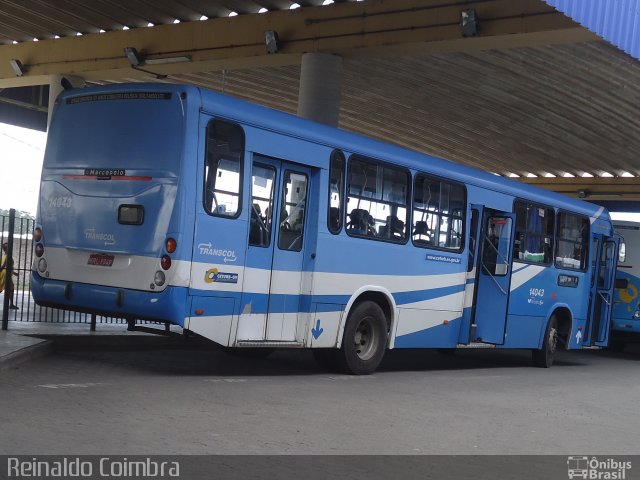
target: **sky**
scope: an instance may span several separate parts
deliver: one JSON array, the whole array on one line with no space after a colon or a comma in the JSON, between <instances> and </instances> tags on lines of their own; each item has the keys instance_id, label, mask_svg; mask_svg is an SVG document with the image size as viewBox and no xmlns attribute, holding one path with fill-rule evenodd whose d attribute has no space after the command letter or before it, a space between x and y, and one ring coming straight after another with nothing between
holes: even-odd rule
<instances>
[{"instance_id":1,"label":"sky","mask_svg":"<svg viewBox=\"0 0 640 480\"><path fill-rule=\"evenodd\" d=\"M0 123L0 152L2 152L0 164L0 208L5 209L16 208L14 209L28 212L35 216L37 207L37 199L39 191L39 182L46 141L46 133ZM617 213L613 212L611 217L615 220L627 220L640 222L640 213Z\"/></svg>"},{"instance_id":2,"label":"sky","mask_svg":"<svg viewBox=\"0 0 640 480\"><path fill-rule=\"evenodd\" d=\"M36 211L40 177L46 141L46 133L0 123L0 208L5 209L15 208L17 210L25 211L35 215Z\"/></svg>"}]
</instances>

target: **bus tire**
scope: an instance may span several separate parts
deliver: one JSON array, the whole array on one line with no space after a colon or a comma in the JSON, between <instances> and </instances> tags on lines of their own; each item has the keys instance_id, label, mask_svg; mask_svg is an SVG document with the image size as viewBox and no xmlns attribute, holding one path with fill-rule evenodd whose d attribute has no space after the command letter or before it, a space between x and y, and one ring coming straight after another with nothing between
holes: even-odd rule
<instances>
[{"instance_id":1,"label":"bus tire","mask_svg":"<svg viewBox=\"0 0 640 480\"><path fill-rule=\"evenodd\" d=\"M340 360L342 370L346 373L356 375L366 375L372 373L379 365L384 355L387 341L387 324L384 312L376 302L366 300L356 305L349 314L342 341Z\"/></svg>"},{"instance_id":2,"label":"bus tire","mask_svg":"<svg viewBox=\"0 0 640 480\"><path fill-rule=\"evenodd\" d=\"M554 314L549 321L545 333L545 335L541 349L534 349L532 352L532 357L533 363L536 367L545 368L549 368L553 365L554 357L556 351L558 339L557 319Z\"/></svg>"}]
</instances>

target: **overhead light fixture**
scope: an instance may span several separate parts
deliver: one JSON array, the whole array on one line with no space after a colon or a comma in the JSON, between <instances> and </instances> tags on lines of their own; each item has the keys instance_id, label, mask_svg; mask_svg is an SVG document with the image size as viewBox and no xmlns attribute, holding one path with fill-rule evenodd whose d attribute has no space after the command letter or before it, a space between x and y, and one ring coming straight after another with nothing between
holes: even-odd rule
<instances>
[{"instance_id":1,"label":"overhead light fixture","mask_svg":"<svg viewBox=\"0 0 640 480\"><path fill-rule=\"evenodd\" d=\"M461 28L463 37L468 37L475 36L478 32L478 19L476 11L473 9L470 9L461 11Z\"/></svg>"},{"instance_id":2,"label":"overhead light fixture","mask_svg":"<svg viewBox=\"0 0 640 480\"><path fill-rule=\"evenodd\" d=\"M20 77L24 75L25 71L26 71L22 63L17 59L10 59L9 62L12 68L16 75L16 76Z\"/></svg>"},{"instance_id":3,"label":"overhead light fixture","mask_svg":"<svg viewBox=\"0 0 640 480\"><path fill-rule=\"evenodd\" d=\"M165 64L186 61L190 61L190 57L186 56L170 57L162 57L151 59L146 59L133 47L125 47L124 52L132 68L154 76L158 79L168 78L166 74L161 74L147 70L141 67L141 65L154 64Z\"/></svg>"},{"instance_id":4,"label":"overhead light fixture","mask_svg":"<svg viewBox=\"0 0 640 480\"><path fill-rule=\"evenodd\" d=\"M613 197L616 198L623 197L623 194L619 192L593 192L587 189L582 189L577 191L577 197L581 199L595 199L599 198L601 199L605 199Z\"/></svg>"},{"instance_id":5,"label":"overhead light fixture","mask_svg":"<svg viewBox=\"0 0 640 480\"><path fill-rule=\"evenodd\" d=\"M124 50L125 55L132 66L135 67L139 66L142 62L142 58L141 58L139 53L135 48L131 47L125 47Z\"/></svg>"},{"instance_id":6,"label":"overhead light fixture","mask_svg":"<svg viewBox=\"0 0 640 480\"><path fill-rule=\"evenodd\" d=\"M191 61L191 57L187 55L181 56L161 57L151 58L147 58L143 60L146 65L154 65L167 64L187 62Z\"/></svg>"},{"instance_id":7,"label":"overhead light fixture","mask_svg":"<svg viewBox=\"0 0 640 480\"><path fill-rule=\"evenodd\" d=\"M278 35L276 31L272 30L268 30L264 32L264 36L266 49L268 54L274 54L278 52L280 48Z\"/></svg>"}]
</instances>

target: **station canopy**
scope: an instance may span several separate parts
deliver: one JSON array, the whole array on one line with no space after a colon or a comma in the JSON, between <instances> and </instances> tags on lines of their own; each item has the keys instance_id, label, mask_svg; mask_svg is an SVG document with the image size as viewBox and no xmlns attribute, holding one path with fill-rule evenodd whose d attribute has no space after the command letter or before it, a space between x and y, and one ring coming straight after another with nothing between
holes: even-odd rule
<instances>
[{"instance_id":1,"label":"station canopy","mask_svg":"<svg viewBox=\"0 0 640 480\"><path fill-rule=\"evenodd\" d=\"M94 0L0 0L0 89L0 108L31 106L31 110L46 110L46 102L15 96L16 91L44 84L49 75L74 74L92 84L148 81L190 83L295 114L297 110L301 55L306 52L334 53L343 57L339 127L505 176L514 177L588 199L639 200L640 104L640 0L495 0L460 2L452 0L300 0L296 3L289 0ZM122 50L131 46L148 59L186 57L185 61L149 63L145 72L132 68ZM268 29L278 33L279 51L271 54L265 51L264 32ZM473 11L477 30L469 35L461 29L461 11ZM19 59L25 74L17 78L7 59Z\"/></svg>"}]
</instances>

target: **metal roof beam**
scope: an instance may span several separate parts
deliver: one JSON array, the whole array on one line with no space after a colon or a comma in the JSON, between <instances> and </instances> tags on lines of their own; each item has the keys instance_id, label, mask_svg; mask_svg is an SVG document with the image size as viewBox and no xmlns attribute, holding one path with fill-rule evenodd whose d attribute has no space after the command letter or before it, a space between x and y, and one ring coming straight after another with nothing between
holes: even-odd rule
<instances>
[{"instance_id":1,"label":"metal roof beam","mask_svg":"<svg viewBox=\"0 0 640 480\"><path fill-rule=\"evenodd\" d=\"M640 200L640 177L605 177L583 178L538 178L520 178L518 180L524 183L530 184L556 192L565 194L575 198L580 198L588 201L593 200L599 200L636 201Z\"/></svg>"},{"instance_id":2,"label":"metal roof beam","mask_svg":"<svg viewBox=\"0 0 640 480\"><path fill-rule=\"evenodd\" d=\"M480 0L463 4L453 0L381 0L374 2L354 2L335 4L332 8L310 7L287 11L241 15L235 17L127 30L0 46L0 88L48 83L51 75L77 75L89 80L148 79L149 74L131 67L123 53L125 47L135 47L146 60L165 57L190 56L190 62L148 66L143 68L159 75L298 64L304 52L322 52L353 56L407 55L419 52L454 52L590 41L598 40L596 35L581 27L540 0ZM463 39L459 23L461 10L474 7L480 20L480 30L477 36ZM278 32L280 43L278 54L267 55L263 36L266 29ZM11 58L19 59L25 67L24 76L16 77L9 64Z\"/></svg>"}]
</instances>

